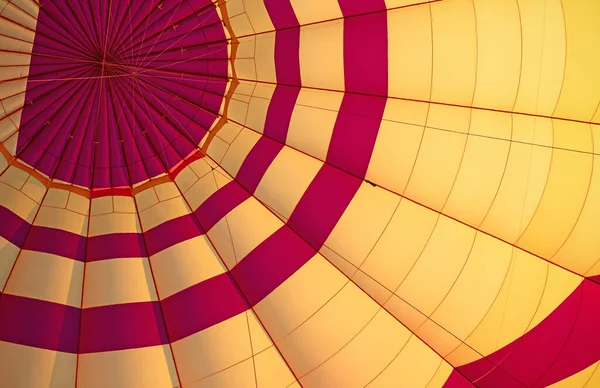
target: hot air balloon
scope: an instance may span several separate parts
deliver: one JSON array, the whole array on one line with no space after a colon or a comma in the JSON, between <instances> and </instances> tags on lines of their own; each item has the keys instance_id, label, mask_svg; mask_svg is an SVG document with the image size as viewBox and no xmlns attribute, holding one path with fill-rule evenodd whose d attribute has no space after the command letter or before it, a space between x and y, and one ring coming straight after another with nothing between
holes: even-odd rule
<instances>
[{"instance_id":1,"label":"hot air balloon","mask_svg":"<svg viewBox=\"0 0 600 388\"><path fill-rule=\"evenodd\" d=\"M600 110L600 1L586 0L0 0L0 386L10 388L330 387L439 388L600 387Z\"/></svg>"}]
</instances>

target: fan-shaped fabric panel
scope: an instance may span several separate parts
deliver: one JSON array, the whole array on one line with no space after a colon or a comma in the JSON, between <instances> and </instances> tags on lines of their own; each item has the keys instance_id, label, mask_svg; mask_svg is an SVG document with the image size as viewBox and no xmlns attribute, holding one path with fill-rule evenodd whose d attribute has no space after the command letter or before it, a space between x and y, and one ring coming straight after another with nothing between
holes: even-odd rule
<instances>
[{"instance_id":1,"label":"fan-shaped fabric panel","mask_svg":"<svg viewBox=\"0 0 600 388\"><path fill-rule=\"evenodd\" d=\"M419 2L406 0L53 1L0 1L1 101L0 132L0 383L10 387L485 387L594 387L600 384L600 312L600 242L596 223L600 217L599 128L600 80L598 51L600 7L595 1L445 0Z\"/></svg>"}]
</instances>

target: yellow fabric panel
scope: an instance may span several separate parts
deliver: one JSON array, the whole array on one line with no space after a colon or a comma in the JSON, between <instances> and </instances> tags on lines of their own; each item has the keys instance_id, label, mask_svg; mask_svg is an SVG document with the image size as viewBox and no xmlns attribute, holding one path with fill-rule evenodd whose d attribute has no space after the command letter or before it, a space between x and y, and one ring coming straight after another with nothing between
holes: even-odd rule
<instances>
[{"instance_id":1,"label":"yellow fabric panel","mask_svg":"<svg viewBox=\"0 0 600 388\"><path fill-rule=\"evenodd\" d=\"M337 294L348 281L346 277L337 270L325 259L321 255L317 254L282 284L254 307L256 313L275 342L290 334L320 309L332 298Z\"/></svg>"},{"instance_id":2,"label":"yellow fabric panel","mask_svg":"<svg viewBox=\"0 0 600 388\"><path fill-rule=\"evenodd\" d=\"M433 378L430 381L427 386L427 388L442 388L448 379L453 370L452 366L446 362L442 362Z\"/></svg>"},{"instance_id":3,"label":"yellow fabric panel","mask_svg":"<svg viewBox=\"0 0 600 388\"><path fill-rule=\"evenodd\" d=\"M184 289L225 272L226 269L221 262L216 253L205 236L200 236L181 242L162 251L154 255L150 258L157 287L162 300Z\"/></svg>"},{"instance_id":4,"label":"yellow fabric panel","mask_svg":"<svg viewBox=\"0 0 600 388\"><path fill-rule=\"evenodd\" d=\"M329 22L301 27L300 32L300 48L299 52L302 86L344 91L344 57L343 53L344 31L344 24L343 19Z\"/></svg>"},{"instance_id":5,"label":"yellow fabric panel","mask_svg":"<svg viewBox=\"0 0 600 388\"><path fill-rule=\"evenodd\" d=\"M10 242L2 237L0 237L0 289L3 289L5 285L11 270L20 251L20 248Z\"/></svg>"},{"instance_id":6,"label":"yellow fabric panel","mask_svg":"<svg viewBox=\"0 0 600 388\"><path fill-rule=\"evenodd\" d=\"M190 336L173 343L172 346L180 378L184 386L190 383L232 366L252 356L251 344L249 336L247 318L244 312Z\"/></svg>"},{"instance_id":7,"label":"yellow fabric panel","mask_svg":"<svg viewBox=\"0 0 600 388\"><path fill-rule=\"evenodd\" d=\"M294 376L277 350L273 345L270 348L254 356L254 365L256 372L256 381L258 387L271 388L288 387L296 381Z\"/></svg>"},{"instance_id":8,"label":"yellow fabric panel","mask_svg":"<svg viewBox=\"0 0 600 388\"><path fill-rule=\"evenodd\" d=\"M460 126L444 131L432 128L425 128L417 158L405 192L406 196L437 210L441 210L446 202L458 173L463 156L467 141L467 136L461 132L462 126L467 123L460 122Z\"/></svg>"},{"instance_id":9,"label":"yellow fabric panel","mask_svg":"<svg viewBox=\"0 0 600 388\"><path fill-rule=\"evenodd\" d=\"M225 387L248 388L256 388L255 371L255 361L252 359L248 359L243 361L216 373L195 381L189 383L184 386L187 388L218 388Z\"/></svg>"},{"instance_id":10,"label":"yellow fabric panel","mask_svg":"<svg viewBox=\"0 0 600 388\"><path fill-rule=\"evenodd\" d=\"M389 71L388 80L388 95L390 96L429 101L431 93L432 53L432 39L430 10L429 5L424 5L388 11L388 67Z\"/></svg>"},{"instance_id":11,"label":"yellow fabric panel","mask_svg":"<svg viewBox=\"0 0 600 388\"><path fill-rule=\"evenodd\" d=\"M299 24L300 25L344 17L337 0L290 0L290 1Z\"/></svg>"},{"instance_id":12,"label":"yellow fabric panel","mask_svg":"<svg viewBox=\"0 0 600 388\"><path fill-rule=\"evenodd\" d=\"M61 209L44 206L41 206L33 224L41 226L58 229L83 236L87 236L88 226L88 217L65 209Z\"/></svg>"},{"instance_id":13,"label":"yellow fabric panel","mask_svg":"<svg viewBox=\"0 0 600 388\"><path fill-rule=\"evenodd\" d=\"M146 231L165 222L179 217L189 213L190 211L182 197L176 197L160 203L144 211L140 211L140 220L142 225L142 229Z\"/></svg>"},{"instance_id":14,"label":"yellow fabric panel","mask_svg":"<svg viewBox=\"0 0 600 388\"><path fill-rule=\"evenodd\" d=\"M442 327L431 319L427 319L423 324L414 331L415 335L419 337L419 338L443 357L445 357L461 345L461 341L446 329Z\"/></svg>"},{"instance_id":15,"label":"yellow fabric panel","mask_svg":"<svg viewBox=\"0 0 600 388\"><path fill-rule=\"evenodd\" d=\"M207 151L207 155L213 159L218 163L222 163L223 158L229 148L229 144L225 142L225 141L218 137L214 137L210 143Z\"/></svg>"},{"instance_id":16,"label":"yellow fabric panel","mask_svg":"<svg viewBox=\"0 0 600 388\"><path fill-rule=\"evenodd\" d=\"M176 185L172 182L170 182L154 186L155 191L160 202L165 201L174 198L179 197L180 193Z\"/></svg>"},{"instance_id":17,"label":"yellow fabric panel","mask_svg":"<svg viewBox=\"0 0 600 388\"><path fill-rule=\"evenodd\" d=\"M510 151L505 172L499 189L494 202L480 228L485 231L506 241L513 243L521 236L534 214L539 204L545 189L552 158L552 149L544 145L552 142L553 132L552 134L551 120L517 115L513 115L513 142L510 146Z\"/></svg>"},{"instance_id":18,"label":"yellow fabric panel","mask_svg":"<svg viewBox=\"0 0 600 388\"><path fill-rule=\"evenodd\" d=\"M106 196L104 197L93 198L91 201L91 207L90 212L91 216L95 216L105 214L111 213L114 211L113 204L113 200L112 196Z\"/></svg>"},{"instance_id":19,"label":"yellow fabric panel","mask_svg":"<svg viewBox=\"0 0 600 388\"><path fill-rule=\"evenodd\" d=\"M352 387L361 388L366 386L382 372L386 369L390 362L399 354L411 337L411 333L384 310L380 310L370 322L345 346L336 354L308 374L300 378L300 383L307 387ZM350 365L355 366L350 373L348 369Z\"/></svg>"},{"instance_id":20,"label":"yellow fabric panel","mask_svg":"<svg viewBox=\"0 0 600 388\"><path fill-rule=\"evenodd\" d=\"M533 328L551 313L579 286L583 279L579 276L553 265L549 266L547 282L542 298L530 325L529 329Z\"/></svg>"},{"instance_id":21,"label":"yellow fabric panel","mask_svg":"<svg viewBox=\"0 0 600 388\"><path fill-rule=\"evenodd\" d=\"M226 216L206 232L207 236L223 262L227 268L231 268L236 265L238 261L235 254L232 238Z\"/></svg>"},{"instance_id":22,"label":"yellow fabric panel","mask_svg":"<svg viewBox=\"0 0 600 388\"><path fill-rule=\"evenodd\" d=\"M436 374L442 363L446 363L439 356L419 339L413 335L399 354L392 362L372 383L367 386L370 388L385 388L394 386L397 382L401 381L404 386L413 388L425 388Z\"/></svg>"},{"instance_id":23,"label":"yellow fabric panel","mask_svg":"<svg viewBox=\"0 0 600 388\"><path fill-rule=\"evenodd\" d=\"M128 303L154 301L158 300L148 259L144 258L128 258L124 259L116 259L104 260L87 263L86 267L83 302L83 308Z\"/></svg>"},{"instance_id":24,"label":"yellow fabric panel","mask_svg":"<svg viewBox=\"0 0 600 388\"><path fill-rule=\"evenodd\" d=\"M118 233L140 233L141 231L137 214L115 213L114 213L90 217L89 237L94 236Z\"/></svg>"},{"instance_id":25,"label":"yellow fabric panel","mask_svg":"<svg viewBox=\"0 0 600 388\"><path fill-rule=\"evenodd\" d=\"M336 354L350 342L373 318L380 308L376 303L352 283L347 283L344 287L303 323L285 337L275 341L283 355L296 375L300 378L315 369ZM266 329L270 331L269 323L264 319ZM287 318L282 313L278 319L283 320ZM305 283L304 287L310 287L311 283Z\"/></svg>"},{"instance_id":26,"label":"yellow fabric panel","mask_svg":"<svg viewBox=\"0 0 600 388\"><path fill-rule=\"evenodd\" d=\"M396 292L396 294L426 315L430 315L439 305L447 294L459 275L473 246L476 233L473 229L442 216L441 216L431 237L418 260Z\"/></svg>"},{"instance_id":27,"label":"yellow fabric panel","mask_svg":"<svg viewBox=\"0 0 600 388\"><path fill-rule=\"evenodd\" d=\"M245 13L241 13L236 15L231 15L228 20L231 26L234 33L237 37L241 37L254 34L255 32L249 19L248 15ZM241 0L237 0L238 4ZM233 1L232 4L236 4Z\"/></svg>"},{"instance_id":28,"label":"yellow fabric panel","mask_svg":"<svg viewBox=\"0 0 600 388\"><path fill-rule=\"evenodd\" d=\"M235 68L236 74L239 78L251 80L257 80L257 72L255 58L256 36L247 36L249 37L240 38L237 50L236 61L233 63Z\"/></svg>"},{"instance_id":29,"label":"yellow fabric panel","mask_svg":"<svg viewBox=\"0 0 600 388\"><path fill-rule=\"evenodd\" d=\"M142 212L147 209L159 202L158 197L155 192L153 187L144 190L135 195L135 203L136 201L138 212Z\"/></svg>"},{"instance_id":30,"label":"yellow fabric panel","mask_svg":"<svg viewBox=\"0 0 600 388\"><path fill-rule=\"evenodd\" d=\"M444 300L431 316L432 320L440 325L462 341L474 330L489 310L495 300L507 274L512 254L512 247L498 240L484 234L478 233L468 260L456 282Z\"/></svg>"},{"instance_id":31,"label":"yellow fabric panel","mask_svg":"<svg viewBox=\"0 0 600 388\"><path fill-rule=\"evenodd\" d=\"M510 147L509 142L470 135L468 139L459 171L446 205L443 209L443 213L475 227L479 226L488 212L496 196L504 174Z\"/></svg>"},{"instance_id":32,"label":"yellow fabric panel","mask_svg":"<svg viewBox=\"0 0 600 388\"><path fill-rule=\"evenodd\" d=\"M275 59L275 33L268 33L255 36L255 50L254 61L256 68L256 78L261 81L270 82L276 82Z\"/></svg>"},{"instance_id":33,"label":"yellow fabric panel","mask_svg":"<svg viewBox=\"0 0 600 388\"><path fill-rule=\"evenodd\" d=\"M239 261L270 236L284 224L259 202L255 198L251 197L238 206L226 216L227 223L229 227L230 237L233 244L236 260ZM252 219L252 224L247 221Z\"/></svg>"},{"instance_id":34,"label":"yellow fabric panel","mask_svg":"<svg viewBox=\"0 0 600 388\"><path fill-rule=\"evenodd\" d=\"M103 388L107 387L122 388L145 388L149 387L164 388L176 387L178 383L176 372L171 351L168 345L159 345L150 347L106 352L82 354L79 357L77 380L77 386L84 388Z\"/></svg>"},{"instance_id":35,"label":"yellow fabric panel","mask_svg":"<svg viewBox=\"0 0 600 388\"><path fill-rule=\"evenodd\" d=\"M439 215L432 211L403 198L400 203L390 222L365 261L361 267L364 272L375 279L390 290L396 290L418 259L425 248L436 226Z\"/></svg>"},{"instance_id":36,"label":"yellow fabric panel","mask_svg":"<svg viewBox=\"0 0 600 388\"><path fill-rule=\"evenodd\" d=\"M351 280L378 303L383 306L390 298L393 294L392 291L387 289L374 279L367 275L363 272L358 269L352 277L351 275Z\"/></svg>"},{"instance_id":37,"label":"yellow fabric panel","mask_svg":"<svg viewBox=\"0 0 600 388\"><path fill-rule=\"evenodd\" d=\"M588 367L570 376L565 379L553 384L547 387L552 388L582 388L587 387L591 388L597 386L600 382L600 373L598 373L598 367L600 363L596 362Z\"/></svg>"},{"instance_id":38,"label":"yellow fabric panel","mask_svg":"<svg viewBox=\"0 0 600 388\"><path fill-rule=\"evenodd\" d=\"M232 6L236 3L243 3L243 7L249 20L252 25L253 29L256 33L273 30L274 28L270 18L265 7L263 0L236 0L232 2ZM230 6L229 2L227 4L228 11ZM236 32L234 28L234 32L238 35L240 35Z\"/></svg>"},{"instance_id":39,"label":"yellow fabric panel","mask_svg":"<svg viewBox=\"0 0 600 388\"><path fill-rule=\"evenodd\" d=\"M42 183L32 176L29 176L26 182L23 186L21 190L24 194L38 203L42 201L45 194L47 190L46 186L42 184Z\"/></svg>"},{"instance_id":40,"label":"yellow fabric panel","mask_svg":"<svg viewBox=\"0 0 600 388\"><path fill-rule=\"evenodd\" d=\"M514 109L515 111L548 116L552 115L559 98L563 77L566 51L565 28L561 0L548 0L541 2L518 0L520 19L522 51L521 74L517 99Z\"/></svg>"},{"instance_id":41,"label":"yellow fabric panel","mask_svg":"<svg viewBox=\"0 0 600 388\"><path fill-rule=\"evenodd\" d=\"M473 105L509 111L513 109L516 99L519 85L521 65L521 33L518 3L513 0L498 0L494 1L482 0L474 0L477 29L477 74L475 94Z\"/></svg>"},{"instance_id":42,"label":"yellow fabric panel","mask_svg":"<svg viewBox=\"0 0 600 388\"><path fill-rule=\"evenodd\" d=\"M136 214L137 211L134 198L129 196L113 196L113 203L114 211L118 213L123 213Z\"/></svg>"},{"instance_id":43,"label":"yellow fabric panel","mask_svg":"<svg viewBox=\"0 0 600 388\"><path fill-rule=\"evenodd\" d=\"M231 144L222 161L221 165L230 175L235 176L248 155L254 146L260 139L261 135L247 128L242 128L239 134Z\"/></svg>"},{"instance_id":44,"label":"yellow fabric panel","mask_svg":"<svg viewBox=\"0 0 600 388\"><path fill-rule=\"evenodd\" d=\"M52 254L23 250L19 256L4 291L9 294L43 300L79 308L81 304L84 263Z\"/></svg>"},{"instance_id":45,"label":"yellow fabric panel","mask_svg":"<svg viewBox=\"0 0 600 388\"><path fill-rule=\"evenodd\" d=\"M37 213L39 205L31 199L18 190L4 183L0 182L0 202L2 206L10 210L22 218L31 223L35 217Z\"/></svg>"},{"instance_id":46,"label":"yellow fabric panel","mask_svg":"<svg viewBox=\"0 0 600 388\"><path fill-rule=\"evenodd\" d=\"M321 160L325 160L326 158L334 127L342 100L344 94L334 92L308 89L303 88L300 92L290 122L287 135L286 144Z\"/></svg>"},{"instance_id":47,"label":"yellow fabric panel","mask_svg":"<svg viewBox=\"0 0 600 388\"><path fill-rule=\"evenodd\" d=\"M299 152L289 147L283 147L268 168L256 189L255 194L256 198L266 204L286 219L290 216L298 203L319 171L323 164L322 162Z\"/></svg>"},{"instance_id":48,"label":"yellow fabric panel","mask_svg":"<svg viewBox=\"0 0 600 388\"><path fill-rule=\"evenodd\" d=\"M8 164L3 153L2 155L0 152L0 174L7 168ZM6 120L1 120L0 123L0 128L1 128L2 124L3 121L7 121ZM1 129L0 130L0 134L1 133Z\"/></svg>"},{"instance_id":49,"label":"yellow fabric panel","mask_svg":"<svg viewBox=\"0 0 600 388\"><path fill-rule=\"evenodd\" d=\"M257 84L254 95L252 97L249 104L246 120L238 122L246 125L249 128L260 133L263 133L268 109L275 86L271 85Z\"/></svg>"},{"instance_id":50,"label":"yellow fabric panel","mask_svg":"<svg viewBox=\"0 0 600 388\"><path fill-rule=\"evenodd\" d=\"M190 207L195 210L205 201L221 187L222 187L231 180L228 176L224 175L224 172L216 170L214 172L210 172L199 179L197 181L185 194L185 198Z\"/></svg>"},{"instance_id":51,"label":"yellow fabric panel","mask_svg":"<svg viewBox=\"0 0 600 388\"><path fill-rule=\"evenodd\" d=\"M412 124L408 124L387 120L383 120L379 129L372 157L370 161L369 168L366 178L371 181L400 194L404 193L416 159L420 144L424 131L423 127ZM388 99L388 105L392 101Z\"/></svg>"},{"instance_id":52,"label":"yellow fabric panel","mask_svg":"<svg viewBox=\"0 0 600 388\"><path fill-rule=\"evenodd\" d=\"M29 177L30 176L26 172L13 166L9 166L2 174L0 177L0 182L7 184L16 189L20 191Z\"/></svg>"},{"instance_id":53,"label":"yellow fabric panel","mask_svg":"<svg viewBox=\"0 0 600 388\"><path fill-rule=\"evenodd\" d=\"M396 195L378 187L374 187L364 181L324 244L336 252L355 266L360 267L375 245L389 223L401 199Z\"/></svg>"},{"instance_id":54,"label":"yellow fabric panel","mask_svg":"<svg viewBox=\"0 0 600 388\"><path fill-rule=\"evenodd\" d=\"M174 179L174 181L179 188L185 197L185 195L189 188L198 180L198 176L194 172L190 166L187 166L181 170Z\"/></svg>"},{"instance_id":55,"label":"yellow fabric panel","mask_svg":"<svg viewBox=\"0 0 600 388\"><path fill-rule=\"evenodd\" d=\"M585 0L581 1L562 1L564 16L566 43L566 54L565 73L560 98L553 116L570 118L585 121L589 121L598 117L597 112L600 101L600 54L597 49L596 44L600 38L600 25L598 21L600 17L600 3L594 0Z\"/></svg>"},{"instance_id":56,"label":"yellow fabric panel","mask_svg":"<svg viewBox=\"0 0 600 388\"><path fill-rule=\"evenodd\" d=\"M582 210L589 186L592 173L593 155L568 151L558 148L554 148L548 179L542 198L534 216L527 228L517 243L520 247L548 258L552 257L566 240L571 232ZM569 125L564 121L555 120L554 126ZM555 136L555 147L560 147L560 143Z\"/></svg>"},{"instance_id":57,"label":"yellow fabric panel","mask_svg":"<svg viewBox=\"0 0 600 388\"><path fill-rule=\"evenodd\" d=\"M472 0L452 0L431 3L431 15L433 35L433 69L432 92L431 100L441 102L468 106L472 105L475 87L477 64L477 34L474 8Z\"/></svg>"},{"instance_id":58,"label":"yellow fabric panel","mask_svg":"<svg viewBox=\"0 0 600 388\"><path fill-rule=\"evenodd\" d=\"M75 387L75 375L77 360L77 355L68 353L59 352L0 341L0 380L2 384L11 387L43 387L54 388Z\"/></svg>"}]
</instances>

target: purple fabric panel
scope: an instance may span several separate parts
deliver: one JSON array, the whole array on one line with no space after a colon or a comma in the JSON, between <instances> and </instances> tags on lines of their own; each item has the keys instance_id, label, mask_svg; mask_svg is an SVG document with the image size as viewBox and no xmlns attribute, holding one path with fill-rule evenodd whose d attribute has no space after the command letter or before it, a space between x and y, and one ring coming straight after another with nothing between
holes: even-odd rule
<instances>
[{"instance_id":1,"label":"purple fabric panel","mask_svg":"<svg viewBox=\"0 0 600 388\"><path fill-rule=\"evenodd\" d=\"M255 191L267 170L283 147L283 145L262 135L259 140L252 149L245 159L236 176L236 180L247 190L252 193Z\"/></svg>"},{"instance_id":2,"label":"purple fabric panel","mask_svg":"<svg viewBox=\"0 0 600 388\"><path fill-rule=\"evenodd\" d=\"M175 341L184 338L230 318L248 309L247 304L227 272L190 287L161 301L170 341Z\"/></svg>"},{"instance_id":3,"label":"purple fabric panel","mask_svg":"<svg viewBox=\"0 0 600 388\"><path fill-rule=\"evenodd\" d=\"M274 92L268 108L265 123L264 134L268 137L273 139L280 143L285 144L291 119L298 96L300 92L300 88L281 85L278 85Z\"/></svg>"},{"instance_id":4,"label":"purple fabric panel","mask_svg":"<svg viewBox=\"0 0 600 388\"><path fill-rule=\"evenodd\" d=\"M38 19L26 95L17 147L21 159L46 175L87 187L100 188L130 185L167 172L193 150L217 117L217 112L224 98L228 71L228 47L225 30L215 5L204 0L191 3L163 2L158 10L159 0L135 0L125 3L119 1L108 7L100 1L84 2L56 0L41 8ZM204 112L184 118L181 113L192 106ZM157 96L155 88L163 89L168 96ZM133 85L133 69L137 69L135 76L140 81Z\"/></svg>"},{"instance_id":5,"label":"purple fabric panel","mask_svg":"<svg viewBox=\"0 0 600 388\"><path fill-rule=\"evenodd\" d=\"M387 12L377 12L370 14L347 18L344 22L344 55L345 87L346 92L370 94L381 96L387 96L388 88L388 49ZM372 0L360 3L370 5L379 1Z\"/></svg>"},{"instance_id":6,"label":"purple fabric panel","mask_svg":"<svg viewBox=\"0 0 600 388\"><path fill-rule=\"evenodd\" d=\"M8 342L40 348L71 353L77 353L79 323L80 325L80 310L72 307L45 301L6 294L1 294L0 299L0 340Z\"/></svg>"},{"instance_id":7,"label":"purple fabric panel","mask_svg":"<svg viewBox=\"0 0 600 388\"><path fill-rule=\"evenodd\" d=\"M477 385L484 388L501 386L509 388L526 386L531 387L542 387L552 384L578 372L600 360L600 309L600 285L585 279L578 288L546 318L530 331L503 348L484 358L458 368L459 371L473 381L477 380Z\"/></svg>"},{"instance_id":8,"label":"purple fabric panel","mask_svg":"<svg viewBox=\"0 0 600 388\"><path fill-rule=\"evenodd\" d=\"M367 0L369 1L361 0L338 0L339 5L342 12L345 17L362 14L371 13L379 11L385 11L387 7L386 8L385 0Z\"/></svg>"},{"instance_id":9,"label":"purple fabric panel","mask_svg":"<svg viewBox=\"0 0 600 388\"><path fill-rule=\"evenodd\" d=\"M288 85L301 86L299 51L300 47L300 27L292 6L290 0L265 0L265 5L268 13L276 30L275 47L274 55L276 71L277 83L283 85Z\"/></svg>"},{"instance_id":10,"label":"purple fabric panel","mask_svg":"<svg viewBox=\"0 0 600 388\"><path fill-rule=\"evenodd\" d=\"M79 353L88 353L138 348L159 345L168 343L167 337L159 303L155 302L141 302L135 303L121 304L83 309L81 316L81 333Z\"/></svg>"},{"instance_id":11,"label":"purple fabric panel","mask_svg":"<svg viewBox=\"0 0 600 388\"><path fill-rule=\"evenodd\" d=\"M219 189L200 205L194 212L203 230L208 231L231 211L251 196L235 181L231 181Z\"/></svg>"},{"instance_id":12,"label":"purple fabric panel","mask_svg":"<svg viewBox=\"0 0 600 388\"><path fill-rule=\"evenodd\" d=\"M278 30L299 25L292 6L290 0L263 0L268 13L275 28Z\"/></svg>"},{"instance_id":13,"label":"purple fabric panel","mask_svg":"<svg viewBox=\"0 0 600 388\"><path fill-rule=\"evenodd\" d=\"M132 258L147 257L147 254L144 243L143 235L139 233L117 233L105 235L95 236L88 238L87 254L86 261L90 262L108 259L121 258Z\"/></svg>"},{"instance_id":14,"label":"purple fabric panel","mask_svg":"<svg viewBox=\"0 0 600 388\"><path fill-rule=\"evenodd\" d=\"M361 180L325 163L317 174L291 215L288 224L291 228L301 236L316 250L320 249L339 220L361 184Z\"/></svg>"},{"instance_id":15,"label":"purple fabric panel","mask_svg":"<svg viewBox=\"0 0 600 388\"><path fill-rule=\"evenodd\" d=\"M312 248L288 227L283 226L251 252L231 270L231 274L251 305L255 305L291 276L316 254L316 251Z\"/></svg>"},{"instance_id":16,"label":"purple fabric panel","mask_svg":"<svg viewBox=\"0 0 600 388\"><path fill-rule=\"evenodd\" d=\"M25 220L24 220L10 210L0 205L0 237L2 237L18 247L22 247L31 225Z\"/></svg>"},{"instance_id":17,"label":"purple fabric panel","mask_svg":"<svg viewBox=\"0 0 600 388\"><path fill-rule=\"evenodd\" d=\"M79 261L85 261L86 243L86 238L80 235L57 229L38 226L32 226L22 249L53 254Z\"/></svg>"},{"instance_id":18,"label":"purple fabric panel","mask_svg":"<svg viewBox=\"0 0 600 388\"><path fill-rule=\"evenodd\" d=\"M458 372L455 370L453 370L443 386L443 388L469 388L476 387Z\"/></svg>"},{"instance_id":19,"label":"purple fabric panel","mask_svg":"<svg viewBox=\"0 0 600 388\"><path fill-rule=\"evenodd\" d=\"M167 248L192 238L203 234L192 214L188 214L168 221L145 232L144 235L149 256L153 255Z\"/></svg>"},{"instance_id":20,"label":"purple fabric panel","mask_svg":"<svg viewBox=\"0 0 600 388\"><path fill-rule=\"evenodd\" d=\"M278 84L285 85L301 86L300 60L299 56L300 44L300 27L295 27L290 29L278 30L276 33L274 54L275 58L276 76Z\"/></svg>"},{"instance_id":21,"label":"purple fabric panel","mask_svg":"<svg viewBox=\"0 0 600 388\"><path fill-rule=\"evenodd\" d=\"M327 156L327 162L360 178L364 178L367 171L377 137L386 102L386 98L352 94L345 94L340 109L333 132Z\"/></svg>"}]
</instances>

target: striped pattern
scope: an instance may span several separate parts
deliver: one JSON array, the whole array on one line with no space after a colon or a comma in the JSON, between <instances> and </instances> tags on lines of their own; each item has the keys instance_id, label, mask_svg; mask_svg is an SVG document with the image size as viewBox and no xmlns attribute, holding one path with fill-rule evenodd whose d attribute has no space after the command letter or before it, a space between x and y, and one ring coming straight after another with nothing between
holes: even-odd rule
<instances>
[{"instance_id":1,"label":"striped pattern","mask_svg":"<svg viewBox=\"0 0 600 388\"><path fill-rule=\"evenodd\" d=\"M600 6L594 2L447 0L260 0L132 2L58 1L41 6L33 0L0 1L0 76L0 385L15 387L414 387L430 388L593 387L600 383L600 313L600 247L596 222L600 216L599 129L600 82L598 54ZM141 90L131 103L127 90L139 82ZM133 82L131 71L144 73Z\"/></svg>"}]
</instances>

